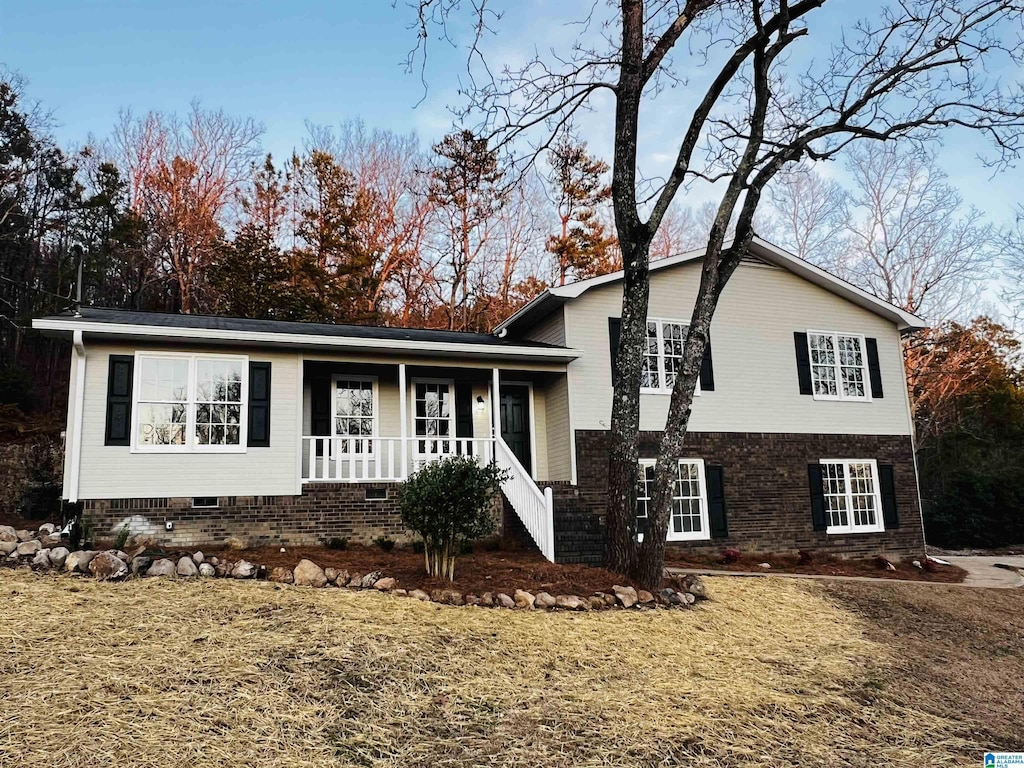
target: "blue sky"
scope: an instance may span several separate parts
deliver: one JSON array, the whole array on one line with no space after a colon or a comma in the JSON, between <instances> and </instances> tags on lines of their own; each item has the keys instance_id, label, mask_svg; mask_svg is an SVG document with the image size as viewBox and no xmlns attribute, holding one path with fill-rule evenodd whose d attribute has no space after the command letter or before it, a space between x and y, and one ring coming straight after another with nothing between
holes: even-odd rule
<instances>
[{"instance_id":1,"label":"blue sky","mask_svg":"<svg viewBox=\"0 0 1024 768\"><path fill-rule=\"evenodd\" d=\"M20 72L29 82L28 93L53 112L60 141L72 145L109 132L120 108L185 112L191 100L235 114L252 116L267 127L263 145L280 157L303 143L306 121L330 125L361 116L369 126L417 132L426 143L437 140L451 124L445 106L453 101L464 54L439 41L432 42L428 73L431 88L425 101L418 76L405 74L402 63L415 38L408 26L413 16L402 0L394 8L390 0L248 0L175 0L171 2L107 0L0 0L0 65ZM967 200L988 213L995 222L1007 221L1020 194L1020 172L1012 170L995 178L973 158L980 147L974 139L953 136L939 158ZM565 42L577 33L554 19L573 3L525 0L503 4L511 9L490 46L492 61L526 56L535 48ZM645 118L641 131L651 163L674 152L680 117L687 107L670 91ZM610 148L610 114L600 109L583 128L595 150L607 153Z\"/></svg>"}]
</instances>

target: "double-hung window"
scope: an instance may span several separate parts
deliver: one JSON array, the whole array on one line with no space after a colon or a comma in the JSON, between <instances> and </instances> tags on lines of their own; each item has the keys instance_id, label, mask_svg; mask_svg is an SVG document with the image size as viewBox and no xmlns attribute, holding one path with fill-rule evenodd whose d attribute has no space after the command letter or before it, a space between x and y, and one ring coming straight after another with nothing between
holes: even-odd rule
<instances>
[{"instance_id":1,"label":"double-hung window","mask_svg":"<svg viewBox=\"0 0 1024 768\"><path fill-rule=\"evenodd\" d=\"M376 436L377 410L375 391L376 380L371 377L351 377L335 376L334 381L333 398L334 436L346 438L340 442L340 451L344 453L367 454L374 453L375 443L371 438Z\"/></svg>"},{"instance_id":2,"label":"double-hung window","mask_svg":"<svg viewBox=\"0 0 1024 768\"><path fill-rule=\"evenodd\" d=\"M869 400L869 393L867 387L868 375L865 338L857 334L815 331L808 331L807 336L814 398L830 400Z\"/></svg>"},{"instance_id":3,"label":"double-hung window","mask_svg":"<svg viewBox=\"0 0 1024 768\"><path fill-rule=\"evenodd\" d=\"M437 455L445 455L453 452L454 444L452 440L455 434L453 397L455 384L449 380L421 380L414 382L414 433L417 437L417 453L424 456Z\"/></svg>"},{"instance_id":4,"label":"double-hung window","mask_svg":"<svg viewBox=\"0 0 1024 768\"><path fill-rule=\"evenodd\" d=\"M820 463L822 468L822 481L827 519L827 534L874 532L882 532L884 528L876 460L862 459L822 459Z\"/></svg>"},{"instance_id":5,"label":"double-hung window","mask_svg":"<svg viewBox=\"0 0 1024 768\"><path fill-rule=\"evenodd\" d=\"M673 498L667 535L667 541L704 540L710 538L704 464L703 459L682 459L678 462L676 475L673 485ZM654 489L655 459L641 459L639 468L636 512L637 520L637 530L640 537L645 533Z\"/></svg>"},{"instance_id":6,"label":"double-hung window","mask_svg":"<svg viewBox=\"0 0 1024 768\"><path fill-rule=\"evenodd\" d=\"M132 446L135 451L169 452L245 452L248 363L246 356L191 355L137 352L135 364Z\"/></svg>"},{"instance_id":7,"label":"double-hung window","mask_svg":"<svg viewBox=\"0 0 1024 768\"><path fill-rule=\"evenodd\" d=\"M670 394L674 385L677 374L681 370L684 347L688 324L676 320L648 319L647 323L641 375L641 392L656 394Z\"/></svg>"}]
</instances>

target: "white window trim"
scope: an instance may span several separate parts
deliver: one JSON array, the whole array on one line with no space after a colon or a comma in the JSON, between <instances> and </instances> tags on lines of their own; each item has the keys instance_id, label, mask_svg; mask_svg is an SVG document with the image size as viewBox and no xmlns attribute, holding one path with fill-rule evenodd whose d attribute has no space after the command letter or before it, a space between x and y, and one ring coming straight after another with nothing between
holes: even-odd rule
<instances>
[{"instance_id":1,"label":"white window trim","mask_svg":"<svg viewBox=\"0 0 1024 768\"><path fill-rule=\"evenodd\" d=\"M204 353L186 353L137 350L134 355L130 452L135 453L245 453L247 449L249 370L247 355L239 355ZM182 445L139 445L138 440L138 422L140 406L142 358L162 358L188 360L188 387L186 403L186 442ZM241 395L239 429L239 445L200 445L195 443L196 380L196 363L198 359L241 361Z\"/></svg>"},{"instance_id":2,"label":"white window trim","mask_svg":"<svg viewBox=\"0 0 1024 768\"><path fill-rule=\"evenodd\" d=\"M332 378L331 393L331 437L344 438L349 437L336 434L337 424L337 385L339 381L357 381L363 383L370 383L372 391L372 429L371 436L360 438L370 440L374 450L350 455L370 458L377 457L380 451L379 428L379 394L378 377L374 375L359 375L333 374Z\"/></svg>"},{"instance_id":3,"label":"white window trim","mask_svg":"<svg viewBox=\"0 0 1024 768\"><path fill-rule=\"evenodd\" d=\"M419 448L419 441L423 440L446 441L457 441L456 429L455 379L443 378L424 378L413 378L410 383L409 397L411 402L410 415L411 420L409 437L413 441L413 453L417 456L442 456L447 454L443 452L432 452L420 453ZM449 435L445 437L418 435L416 431L417 418L416 413L416 384L444 384L448 386L450 401L449 415L447 419L449 423ZM454 447L448 452L454 452Z\"/></svg>"},{"instance_id":4,"label":"white window trim","mask_svg":"<svg viewBox=\"0 0 1024 768\"><path fill-rule=\"evenodd\" d=\"M871 402L870 372L868 364L866 338L863 334L850 332L809 329L806 331L808 356L811 373L812 395L813 400L834 401ZM815 393L814 382L814 369L816 365L813 361L811 349L811 335L832 336L835 355L834 369L836 378L837 390L837 396ZM839 336L858 338L860 342L863 365L862 365L865 396L856 396L844 394L838 339Z\"/></svg>"},{"instance_id":5,"label":"white window trim","mask_svg":"<svg viewBox=\"0 0 1024 768\"><path fill-rule=\"evenodd\" d=\"M699 502L700 508L701 532L681 532L677 533L673 531L671 521L671 512L665 541L702 541L711 540L708 502L704 460L699 458L681 458L678 463L693 463L697 464L700 493ZM640 459L638 463L641 469L656 465L656 459ZM642 541L643 535L638 533L638 540ZM674 479L673 484L678 480Z\"/></svg>"},{"instance_id":6,"label":"white window trim","mask_svg":"<svg viewBox=\"0 0 1024 768\"><path fill-rule=\"evenodd\" d=\"M640 394L672 395L673 386L666 386L663 324L676 324L682 326L688 334L689 322L677 319L653 317L647 317L647 323L656 323L657 329L656 334L657 338L658 352L657 356L660 387L640 387ZM700 380L699 374L694 391L695 395L701 395ZM646 323L644 331L645 347L642 355L646 358ZM685 333L684 335L684 355L685 353Z\"/></svg>"},{"instance_id":7,"label":"white window trim","mask_svg":"<svg viewBox=\"0 0 1024 768\"><path fill-rule=\"evenodd\" d=\"M832 526L830 516L826 531L827 535L846 534L877 533L885 531L877 459L853 459L821 458L818 464L843 464L846 490L846 500L849 524L845 526ZM871 468L875 501L876 523L870 526L853 524L854 514L849 464L869 464ZM826 508L826 515L830 514Z\"/></svg>"}]
</instances>

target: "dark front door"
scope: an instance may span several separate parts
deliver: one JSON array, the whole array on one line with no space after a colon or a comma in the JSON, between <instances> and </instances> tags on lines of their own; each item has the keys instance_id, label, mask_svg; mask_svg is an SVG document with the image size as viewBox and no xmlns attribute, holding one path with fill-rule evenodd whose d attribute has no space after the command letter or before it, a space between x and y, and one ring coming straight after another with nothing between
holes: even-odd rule
<instances>
[{"instance_id":1,"label":"dark front door","mask_svg":"<svg viewBox=\"0 0 1024 768\"><path fill-rule=\"evenodd\" d=\"M529 390L527 386L506 385L501 387L500 407L501 437L510 448L524 468L532 473L532 459L530 449L530 431Z\"/></svg>"}]
</instances>

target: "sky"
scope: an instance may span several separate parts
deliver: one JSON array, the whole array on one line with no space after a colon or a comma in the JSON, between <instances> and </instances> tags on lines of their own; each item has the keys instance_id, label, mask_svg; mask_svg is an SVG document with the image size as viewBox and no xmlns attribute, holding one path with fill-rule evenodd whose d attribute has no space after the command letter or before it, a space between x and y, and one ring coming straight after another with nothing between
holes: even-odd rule
<instances>
[{"instance_id":1,"label":"sky","mask_svg":"<svg viewBox=\"0 0 1024 768\"><path fill-rule=\"evenodd\" d=\"M430 41L426 95L417 73L407 74L402 65L415 40L408 0L172 0L0 0L0 66L16 71L27 80L27 93L53 114L57 138L68 147L80 144L90 135L108 135L120 110L185 112L193 100L238 116L250 116L265 125L264 147L279 158L302 146L307 122L334 126L350 118L362 118L368 126L403 132L415 131L424 143L436 142L452 125L448 105L456 103L459 75L464 73L465 52L437 39ZM498 35L487 40L490 62L515 61L550 45L566 45L580 29L558 21L571 11L575 0L514 0L500 4L510 10L497 25ZM952 136L940 152L939 161L968 203L975 205L997 223L1008 222L1020 195L1022 171L1012 169L995 177L974 158L981 147L976 138ZM673 155L686 105L678 92L666 92L642 118L642 162L654 172ZM580 125L593 150L610 160L611 116L607 100ZM813 20L828 25L850 5L836 4ZM878 0L858 0L858 10Z\"/></svg>"}]
</instances>

